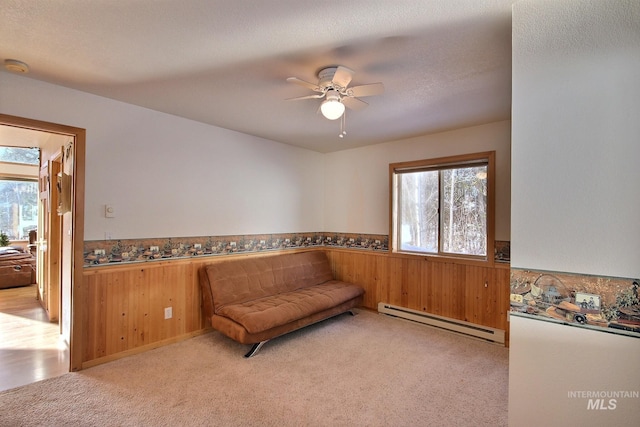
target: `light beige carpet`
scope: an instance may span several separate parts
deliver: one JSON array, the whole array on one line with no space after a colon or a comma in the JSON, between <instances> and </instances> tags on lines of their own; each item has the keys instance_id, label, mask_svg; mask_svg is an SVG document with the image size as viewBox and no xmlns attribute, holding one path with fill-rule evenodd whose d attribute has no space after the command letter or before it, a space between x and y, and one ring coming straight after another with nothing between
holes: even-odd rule
<instances>
[{"instance_id":1,"label":"light beige carpet","mask_svg":"<svg viewBox=\"0 0 640 427\"><path fill-rule=\"evenodd\" d=\"M355 426L507 426L508 350L503 347L433 328L359 309L356 316L342 315L268 342L257 355L249 359L242 357L249 347L238 344L216 332L81 371L0 393L0 426Z\"/></svg>"}]
</instances>

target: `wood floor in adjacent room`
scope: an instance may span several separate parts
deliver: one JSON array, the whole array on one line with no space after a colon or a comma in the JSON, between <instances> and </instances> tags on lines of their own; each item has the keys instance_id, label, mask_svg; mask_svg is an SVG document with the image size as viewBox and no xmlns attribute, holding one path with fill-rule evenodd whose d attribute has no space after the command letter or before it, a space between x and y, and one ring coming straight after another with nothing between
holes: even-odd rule
<instances>
[{"instance_id":1,"label":"wood floor in adjacent room","mask_svg":"<svg viewBox=\"0 0 640 427\"><path fill-rule=\"evenodd\" d=\"M30 286L6 289L0 290L0 391L13 388L45 379L61 375L69 371L69 353L67 345L61 338L59 324L49 322L45 311L36 298L36 284Z\"/></svg>"}]
</instances>

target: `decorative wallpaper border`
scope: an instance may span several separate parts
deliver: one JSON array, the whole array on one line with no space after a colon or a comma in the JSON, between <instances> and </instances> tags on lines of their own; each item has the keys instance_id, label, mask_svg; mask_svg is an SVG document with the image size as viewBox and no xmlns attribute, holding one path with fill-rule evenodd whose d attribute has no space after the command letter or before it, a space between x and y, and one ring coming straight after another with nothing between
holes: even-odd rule
<instances>
[{"instance_id":1,"label":"decorative wallpaper border","mask_svg":"<svg viewBox=\"0 0 640 427\"><path fill-rule=\"evenodd\" d=\"M495 261L502 262L510 262L510 241L495 241Z\"/></svg>"},{"instance_id":2,"label":"decorative wallpaper border","mask_svg":"<svg viewBox=\"0 0 640 427\"><path fill-rule=\"evenodd\" d=\"M547 320L615 332L620 332L640 338L640 303L639 294L640 280L579 274L528 270L512 268L510 274L511 296L510 312L526 315L541 320Z\"/></svg>"},{"instance_id":3,"label":"decorative wallpaper border","mask_svg":"<svg viewBox=\"0 0 640 427\"><path fill-rule=\"evenodd\" d=\"M113 240L85 241L84 246L84 266L87 267L112 263L153 261L158 259L179 258L198 256L210 256L309 247L326 246L365 250L388 251L388 236L383 235L334 233L296 233L218 236Z\"/></svg>"},{"instance_id":4,"label":"decorative wallpaper border","mask_svg":"<svg viewBox=\"0 0 640 427\"><path fill-rule=\"evenodd\" d=\"M321 246L346 248L360 250L389 251L389 235L315 232L293 233L188 237L84 241L84 266L88 267L113 263L147 262L161 259L180 258L199 256L214 256L238 253L246 253ZM495 241L495 260L501 262L509 262L510 241Z\"/></svg>"}]
</instances>

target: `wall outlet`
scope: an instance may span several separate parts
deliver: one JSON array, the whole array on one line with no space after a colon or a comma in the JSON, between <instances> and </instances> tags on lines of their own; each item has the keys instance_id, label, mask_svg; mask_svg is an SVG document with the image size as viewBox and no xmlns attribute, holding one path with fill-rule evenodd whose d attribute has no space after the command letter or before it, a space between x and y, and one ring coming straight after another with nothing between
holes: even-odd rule
<instances>
[{"instance_id":1,"label":"wall outlet","mask_svg":"<svg viewBox=\"0 0 640 427\"><path fill-rule=\"evenodd\" d=\"M172 307L168 307L164 308L164 319L171 319L172 317Z\"/></svg>"},{"instance_id":2,"label":"wall outlet","mask_svg":"<svg viewBox=\"0 0 640 427\"><path fill-rule=\"evenodd\" d=\"M159 250L159 246L151 246L150 249L153 252L158 252Z\"/></svg>"}]
</instances>

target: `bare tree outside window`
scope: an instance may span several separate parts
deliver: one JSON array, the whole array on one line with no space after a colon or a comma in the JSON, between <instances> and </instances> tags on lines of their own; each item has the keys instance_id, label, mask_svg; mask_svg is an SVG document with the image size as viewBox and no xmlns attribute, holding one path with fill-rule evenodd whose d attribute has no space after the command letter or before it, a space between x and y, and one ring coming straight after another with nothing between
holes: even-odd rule
<instances>
[{"instance_id":1,"label":"bare tree outside window","mask_svg":"<svg viewBox=\"0 0 640 427\"><path fill-rule=\"evenodd\" d=\"M442 252L482 256L486 256L487 212L486 206L487 198L487 187L486 183L487 169L486 165L466 168L440 170L441 175L443 192L442 202Z\"/></svg>"},{"instance_id":2,"label":"bare tree outside window","mask_svg":"<svg viewBox=\"0 0 640 427\"><path fill-rule=\"evenodd\" d=\"M7 180L2 179L0 182L0 230L7 234L10 240L23 240L28 238L28 234L31 229L37 228L38 181L30 181Z\"/></svg>"},{"instance_id":3,"label":"bare tree outside window","mask_svg":"<svg viewBox=\"0 0 640 427\"><path fill-rule=\"evenodd\" d=\"M28 238L29 231L37 228L38 196L38 184L37 179L27 180L20 177L14 177L8 175L0 179L0 231L4 232L12 240L24 240ZM39 148L8 147L0 147L0 162L34 166L38 166L40 153Z\"/></svg>"},{"instance_id":4,"label":"bare tree outside window","mask_svg":"<svg viewBox=\"0 0 640 427\"><path fill-rule=\"evenodd\" d=\"M399 175L399 195L401 206L400 239L402 250L437 253L439 230L439 194L438 171L420 172L408 173Z\"/></svg>"},{"instance_id":5,"label":"bare tree outside window","mask_svg":"<svg viewBox=\"0 0 640 427\"><path fill-rule=\"evenodd\" d=\"M32 165L39 165L39 155L40 153L38 148L9 147L0 147L0 161L10 163L14 163Z\"/></svg>"}]
</instances>

